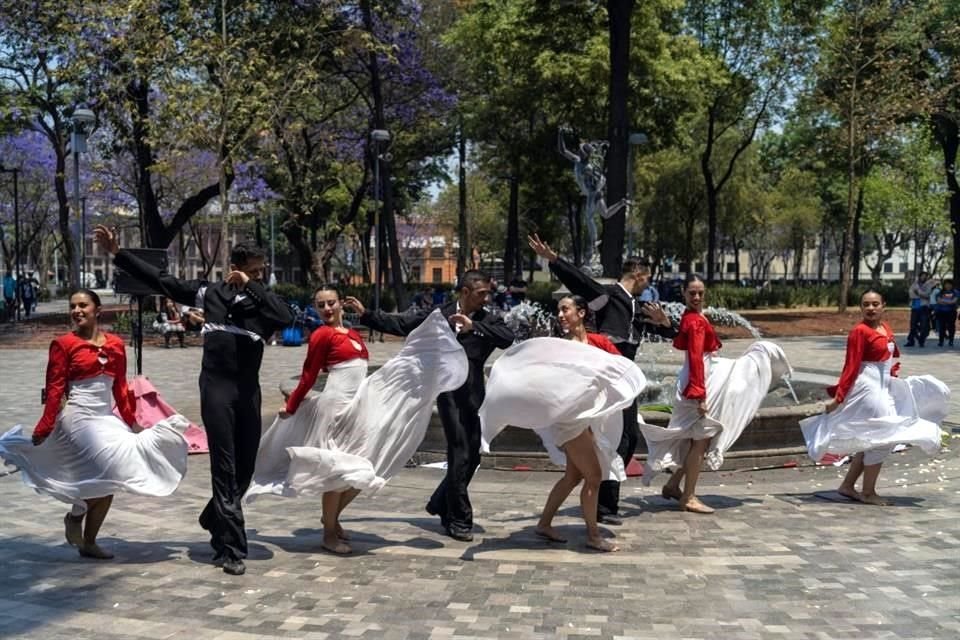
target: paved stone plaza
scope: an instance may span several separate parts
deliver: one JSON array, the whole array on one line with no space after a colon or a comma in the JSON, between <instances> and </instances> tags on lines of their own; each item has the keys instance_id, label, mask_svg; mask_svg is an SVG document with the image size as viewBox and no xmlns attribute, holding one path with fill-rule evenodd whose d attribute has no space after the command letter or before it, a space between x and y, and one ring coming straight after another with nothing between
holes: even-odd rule
<instances>
[{"instance_id":1,"label":"paved stone plaza","mask_svg":"<svg viewBox=\"0 0 960 640\"><path fill-rule=\"evenodd\" d=\"M425 515L423 505L443 471L428 468L406 469L376 496L362 496L347 510L344 525L353 535L354 556L338 558L320 551L320 500L261 499L247 509L252 552L245 577L231 578L208 564L211 552L195 519L209 492L207 456L192 456L187 478L175 496L157 500L118 495L101 537L118 558L106 563L81 559L62 539L63 505L24 489L16 473L0 478L0 637L87 640L147 638L491 638L812 638L958 638L960 629L960 439L950 451L930 460L913 451L890 457L881 477L880 491L895 499L895 507L879 508L827 501L813 495L836 487L845 468L816 467L704 474L704 500L719 509L714 517L680 513L659 497L659 482L649 489L633 478L623 489L627 517L623 527L606 527L624 549L613 555L587 552L575 496L556 521L571 540L562 546L535 539L532 528L556 474L480 470L471 490L480 530L474 543L458 543L442 535L438 520ZM6 422L32 424L38 416L46 353L38 349L0 349L0 410ZM144 369L169 402L195 420L200 416L196 388L200 349L147 349ZM842 363L843 338L780 341L795 367L811 375L834 376ZM265 408L280 402L275 383L298 372L304 348L268 348L263 370ZM958 354L929 348L904 355L904 373L931 372L959 389ZM372 362L383 362L399 343L373 344ZM738 354L747 341L729 341L724 352ZM956 397L949 420L960 418Z\"/></svg>"}]
</instances>

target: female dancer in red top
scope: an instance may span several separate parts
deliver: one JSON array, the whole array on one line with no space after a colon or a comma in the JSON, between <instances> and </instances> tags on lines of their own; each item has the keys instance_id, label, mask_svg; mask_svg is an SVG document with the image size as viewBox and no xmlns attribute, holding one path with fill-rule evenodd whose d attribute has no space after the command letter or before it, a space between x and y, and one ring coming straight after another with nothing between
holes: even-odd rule
<instances>
[{"instance_id":1,"label":"female dancer in red top","mask_svg":"<svg viewBox=\"0 0 960 640\"><path fill-rule=\"evenodd\" d=\"M409 335L401 351L370 377L366 377L369 354L359 333L343 325L343 309L348 306L362 313L362 305L352 297L342 301L334 287L324 286L315 291L314 303L324 322L311 336L299 383L260 443L253 482L247 493L248 499L267 494L287 496L322 494L324 536L322 548L340 555L352 552L339 519L346 506L363 490L377 490L406 464L426 433L436 395L457 388L466 379L466 356L449 324L437 312ZM330 372L321 393L307 398L321 370Z\"/></svg>"},{"instance_id":2,"label":"female dancer in red top","mask_svg":"<svg viewBox=\"0 0 960 640\"><path fill-rule=\"evenodd\" d=\"M940 430L938 424L946 416L949 391L943 383L931 376L912 376L903 381L896 378L900 367L896 359L900 355L891 327L881 319L886 304L879 292L869 290L861 296L862 321L855 326L848 336L844 366L838 384L827 389L832 398L826 407L825 414L806 419L800 422L812 459L819 461L825 453L855 454L849 469L837 492L850 499L874 505L887 505L887 501L876 493L876 484L883 461L896 443L913 443L932 455L940 449ZM854 486L862 474L863 480L862 491L858 492Z\"/></svg>"},{"instance_id":3,"label":"female dancer in red top","mask_svg":"<svg viewBox=\"0 0 960 640\"><path fill-rule=\"evenodd\" d=\"M667 428L641 423L640 429L648 445L648 456L642 481L648 485L658 471L672 468L673 474L661 491L665 498L678 500L682 510L706 514L713 513L713 509L702 503L695 495L701 465L705 458L709 467L716 470L722 466L724 454L734 443L752 419L773 382L789 372L790 368L782 349L774 343L762 340L753 343L742 356L733 359L716 356L721 344L711 324L703 314L705 287L700 276L691 273L686 280L684 294L686 306L673 347L685 351L684 365L678 377L676 396ZM679 486L685 477L683 491Z\"/></svg>"},{"instance_id":4,"label":"female dancer in red top","mask_svg":"<svg viewBox=\"0 0 960 640\"><path fill-rule=\"evenodd\" d=\"M553 527L552 521L559 508L577 485L583 482L580 495L582 514L587 530L587 546L597 550L609 552L619 551L619 546L601 537L597 522L597 505L600 483L604 478L597 452L595 439L591 429L587 427L574 437L560 444L566 457L567 462L563 476L556 482L549 495L535 530L536 535L555 542L567 542ZM575 295L562 298L558 304L558 322L569 340L590 345L617 356L622 355L605 335L586 331L586 324L589 308L585 298Z\"/></svg>"},{"instance_id":5,"label":"female dancer in red top","mask_svg":"<svg viewBox=\"0 0 960 640\"><path fill-rule=\"evenodd\" d=\"M83 288L70 296L70 315L76 327L75 331L59 337L51 343L47 368L45 410L28 441L19 426L0 437L0 456L8 463L20 467L24 484L75 506L65 517L66 541L78 547L82 556L108 560L113 555L96 544L96 537L112 502L113 492L124 490L143 495L166 496L174 491L185 473L188 447L182 433L189 424L182 416L173 416L142 432L136 433L134 400L126 384L126 358L123 339L99 330L100 300L95 292ZM122 421L111 411L114 402Z\"/></svg>"},{"instance_id":6,"label":"female dancer in red top","mask_svg":"<svg viewBox=\"0 0 960 640\"><path fill-rule=\"evenodd\" d=\"M675 348L685 351L685 364L687 372L687 382L680 395L690 404L695 403L697 412L702 418L707 416L707 394L704 355L718 351L722 345L709 321L702 313L705 291L703 280L695 276L687 279L684 296L687 307L681 318L678 333L673 342ZM715 511L701 502L695 495L696 485L706 450L710 443L710 437L700 438L694 433L691 445L681 468L674 472L661 491L664 496L678 500L683 510L708 514ZM671 423L681 413L677 412L671 416ZM686 476L682 493L679 483Z\"/></svg>"}]
</instances>

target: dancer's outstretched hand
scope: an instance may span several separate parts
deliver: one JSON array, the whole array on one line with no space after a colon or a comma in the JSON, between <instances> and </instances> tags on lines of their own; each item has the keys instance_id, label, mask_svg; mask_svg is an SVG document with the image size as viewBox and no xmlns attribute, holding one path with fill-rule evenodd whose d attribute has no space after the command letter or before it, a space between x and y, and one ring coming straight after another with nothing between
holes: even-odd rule
<instances>
[{"instance_id":1,"label":"dancer's outstretched hand","mask_svg":"<svg viewBox=\"0 0 960 640\"><path fill-rule=\"evenodd\" d=\"M558 258L558 254L545 242L539 238L538 234L535 233L528 236L528 243L531 249L539 256L546 259L550 262L555 262Z\"/></svg>"},{"instance_id":2,"label":"dancer's outstretched hand","mask_svg":"<svg viewBox=\"0 0 960 640\"><path fill-rule=\"evenodd\" d=\"M344 298L343 305L344 307L348 307L352 309L360 315L364 314L366 310L364 305L355 297L351 296L347 296Z\"/></svg>"},{"instance_id":3,"label":"dancer's outstretched hand","mask_svg":"<svg viewBox=\"0 0 960 640\"><path fill-rule=\"evenodd\" d=\"M652 302L647 302L642 305L642 310L647 317L654 323L663 326L669 327L672 324L660 305Z\"/></svg>"},{"instance_id":4,"label":"dancer's outstretched hand","mask_svg":"<svg viewBox=\"0 0 960 640\"><path fill-rule=\"evenodd\" d=\"M838 408L840 403L834 398L829 401L825 406L825 413L829 414Z\"/></svg>"},{"instance_id":5,"label":"dancer's outstretched hand","mask_svg":"<svg viewBox=\"0 0 960 640\"><path fill-rule=\"evenodd\" d=\"M112 255L116 255L120 249L119 244L114 231L104 225L97 225L94 230L94 238L97 244L106 252Z\"/></svg>"},{"instance_id":6,"label":"dancer's outstretched hand","mask_svg":"<svg viewBox=\"0 0 960 640\"><path fill-rule=\"evenodd\" d=\"M706 401L700 400L697 407L698 413L702 416L706 416L708 411Z\"/></svg>"},{"instance_id":7,"label":"dancer's outstretched hand","mask_svg":"<svg viewBox=\"0 0 960 640\"><path fill-rule=\"evenodd\" d=\"M286 419L288 418L292 415L286 411L286 409L285 405L278 411L278 415L280 419Z\"/></svg>"}]
</instances>

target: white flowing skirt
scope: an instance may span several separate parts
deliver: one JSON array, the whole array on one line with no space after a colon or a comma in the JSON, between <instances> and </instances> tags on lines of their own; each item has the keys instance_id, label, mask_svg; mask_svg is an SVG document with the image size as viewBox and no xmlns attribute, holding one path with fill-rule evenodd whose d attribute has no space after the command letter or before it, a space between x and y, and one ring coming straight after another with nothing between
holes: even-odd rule
<instances>
[{"instance_id":1,"label":"white flowing skirt","mask_svg":"<svg viewBox=\"0 0 960 640\"><path fill-rule=\"evenodd\" d=\"M248 502L263 494L293 497L348 489L377 490L404 467L421 443L431 420L434 402L439 394L457 389L465 383L468 371L466 354L446 319L436 310L408 336L402 349L376 372L366 378L366 361L357 359L331 368L322 393L308 395L294 415L286 419L277 418L264 434L258 453L253 481L246 495Z\"/></svg>"},{"instance_id":2,"label":"white flowing skirt","mask_svg":"<svg viewBox=\"0 0 960 640\"><path fill-rule=\"evenodd\" d=\"M914 376L903 379L890 376L888 362L864 363L850 393L833 413L813 416L800 422L810 457L818 462L827 454L847 455L862 452L872 452L870 464L882 461L884 453L888 453L896 444L914 444L930 455L937 454L941 445L940 423L946 418L950 391L943 382L930 375Z\"/></svg>"},{"instance_id":3,"label":"white flowing skirt","mask_svg":"<svg viewBox=\"0 0 960 640\"><path fill-rule=\"evenodd\" d=\"M486 388L486 398L479 411L482 428L482 451L489 452L490 442L507 426L533 429L538 433L554 464L566 465L561 447L590 427L595 440L599 460L606 478L625 480L622 460L616 452L622 432L622 410L629 406L646 385L646 379L637 365L624 357L613 355L590 345L559 338L536 338L519 343L506 350L494 364Z\"/></svg>"},{"instance_id":4,"label":"white flowing skirt","mask_svg":"<svg viewBox=\"0 0 960 640\"><path fill-rule=\"evenodd\" d=\"M84 500L107 496L123 491L145 496L166 496L173 493L186 473L188 446L182 434L190 424L183 416L174 415L158 422L152 428L136 433L112 413L112 378L107 375L70 383L67 403L59 415L53 433L39 446L35 446L19 424L0 437L0 457L9 465L18 467L25 485L67 503L85 507Z\"/></svg>"},{"instance_id":5,"label":"white flowing skirt","mask_svg":"<svg viewBox=\"0 0 960 640\"><path fill-rule=\"evenodd\" d=\"M725 454L742 433L755 414L773 382L790 373L790 366L782 349L770 341L757 341L750 345L744 354L736 359L724 358L708 354L704 356L707 397L707 415L702 417L698 411L698 401L684 398L682 393L689 380L689 365L686 359L678 377L676 394L670 420L666 428L640 422L640 430L648 445L648 454L643 477L644 484L648 486L657 472L682 466L692 440L711 439L705 458L709 469L716 470L722 466Z\"/></svg>"}]
</instances>

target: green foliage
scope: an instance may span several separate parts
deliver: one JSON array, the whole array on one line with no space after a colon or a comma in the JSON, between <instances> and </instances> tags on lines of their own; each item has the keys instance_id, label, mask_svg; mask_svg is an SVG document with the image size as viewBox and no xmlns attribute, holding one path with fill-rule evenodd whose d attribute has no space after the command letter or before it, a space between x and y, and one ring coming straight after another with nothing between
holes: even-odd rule
<instances>
[{"instance_id":1,"label":"green foliage","mask_svg":"<svg viewBox=\"0 0 960 640\"><path fill-rule=\"evenodd\" d=\"M797 286L782 284L771 284L758 290L754 287L742 287L727 285L715 285L709 288L707 304L734 310L769 308L824 307L835 304L839 294L839 284ZM879 288L884 295L888 306L904 306L908 304L907 283L882 284ZM858 304L861 290L851 289L846 304L854 306Z\"/></svg>"}]
</instances>

